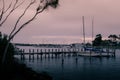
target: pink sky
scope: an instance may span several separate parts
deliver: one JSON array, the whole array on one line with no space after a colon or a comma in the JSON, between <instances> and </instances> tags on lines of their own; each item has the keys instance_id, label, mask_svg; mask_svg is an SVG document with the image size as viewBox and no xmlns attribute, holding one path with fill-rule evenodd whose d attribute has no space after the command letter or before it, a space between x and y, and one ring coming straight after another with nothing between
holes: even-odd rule
<instances>
[{"instance_id":1,"label":"pink sky","mask_svg":"<svg viewBox=\"0 0 120 80\"><path fill-rule=\"evenodd\" d=\"M17 34L13 41L14 42L33 43L67 43L78 42L82 42L82 16L85 16L85 23L86 37L87 41L90 41L91 39L91 19L94 15L94 35L99 34L99 33L103 35L103 37L107 37L110 34L115 34L119 35L120 25L120 11L119 9L120 5L120 0L73 0L60 0L60 7L59 5L58 9L49 9L44 12L38 16L36 20L35 20L24 28L19 34ZM15 18L23 8L21 8L11 16L10 19L9 18L4 26L6 27L0 29L2 31L6 33L9 33L12 28L11 29L12 24L15 20L17 18ZM25 18L25 19L29 18L32 14L33 10L31 8L27 14ZM9 29L8 27L9 25Z\"/></svg>"}]
</instances>

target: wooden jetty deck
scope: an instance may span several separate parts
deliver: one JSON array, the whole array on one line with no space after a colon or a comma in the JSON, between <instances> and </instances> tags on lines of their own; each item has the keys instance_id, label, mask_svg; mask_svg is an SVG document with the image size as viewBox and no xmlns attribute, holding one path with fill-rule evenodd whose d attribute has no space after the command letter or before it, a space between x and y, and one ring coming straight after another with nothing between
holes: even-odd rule
<instances>
[{"instance_id":1,"label":"wooden jetty deck","mask_svg":"<svg viewBox=\"0 0 120 80\"><path fill-rule=\"evenodd\" d=\"M22 58L20 59L25 59L25 56L28 55L29 57L27 58L32 59L36 58L34 57L36 54L37 58L37 59L42 58L44 55L45 58L49 57L47 58L53 57L51 58L56 57L58 57L63 56L61 57L68 56L80 56L95 57L106 57L115 56L115 49L114 51L112 50L113 51L107 50L103 52L98 52L90 51L86 51L78 49L73 48L75 49L63 49L59 48L61 49L43 49L45 50L41 49L35 49L37 50L33 49L29 49L29 52L26 52L25 49L18 50L17 49L16 54L13 55L18 55Z\"/></svg>"}]
</instances>

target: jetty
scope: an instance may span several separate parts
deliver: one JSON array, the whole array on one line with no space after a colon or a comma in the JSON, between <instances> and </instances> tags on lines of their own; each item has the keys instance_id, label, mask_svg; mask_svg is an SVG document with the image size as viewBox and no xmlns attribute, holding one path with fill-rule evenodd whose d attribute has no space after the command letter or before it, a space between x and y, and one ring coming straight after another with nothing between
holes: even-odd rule
<instances>
[{"instance_id":1,"label":"jetty","mask_svg":"<svg viewBox=\"0 0 120 80\"><path fill-rule=\"evenodd\" d=\"M31 59L29 60L33 59L34 60L35 58L39 59L44 57L47 58L52 58L57 57L55 58L59 57L58 58L60 57L63 58L69 56L76 56L76 57L80 56L95 57L108 57L113 56L111 57L115 56L115 49L101 48L99 49L95 48L97 49L90 48L86 48L80 47L82 48L71 47L73 48L69 47L61 47L55 48L53 47L41 48L42 47L35 49L26 49L28 50L24 49L16 48L16 53L14 55L20 56L21 59L25 59L27 54L28 57L27 58Z\"/></svg>"}]
</instances>

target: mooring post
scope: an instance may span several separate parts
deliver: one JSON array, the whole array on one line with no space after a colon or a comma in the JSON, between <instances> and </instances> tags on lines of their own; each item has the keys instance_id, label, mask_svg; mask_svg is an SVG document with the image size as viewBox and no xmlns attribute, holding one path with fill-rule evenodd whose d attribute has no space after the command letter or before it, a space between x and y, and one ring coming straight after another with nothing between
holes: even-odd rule
<instances>
[{"instance_id":1,"label":"mooring post","mask_svg":"<svg viewBox=\"0 0 120 80\"><path fill-rule=\"evenodd\" d=\"M114 58L116 53L116 48L114 46L113 53Z\"/></svg>"},{"instance_id":2,"label":"mooring post","mask_svg":"<svg viewBox=\"0 0 120 80\"><path fill-rule=\"evenodd\" d=\"M66 49L63 50L64 54L64 57L66 57Z\"/></svg>"},{"instance_id":3,"label":"mooring post","mask_svg":"<svg viewBox=\"0 0 120 80\"><path fill-rule=\"evenodd\" d=\"M60 52L60 48L58 48L58 58L59 58L61 53Z\"/></svg>"},{"instance_id":4,"label":"mooring post","mask_svg":"<svg viewBox=\"0 0 120 80\"><path fill-rule=\"evenodd\" d=\"M36 52L37 56L37 59L39 59L39 49L37 49L37 54Z\"/></svg>"},{"instance_id":5,"label":"mooring post","mask_svg":"<svg viewBox=\"0 0 120 80\"><path fill-rule=\"evenodd\" d=\"M45 59L46 57L46 48L44 53L45 55Z\"/></svg>"},{"instance_id":6,"label":"mooring post","mask_svg":"<svg viewBox=\"0 0 120 80\"><path fill-rule=\"evenodd\" d=\"M43 52L42 48L41 50L40 48L40 55L42 59Z\"/></svg>"},{"instance_id":7,"label":"mooring post","mask_svg":"<svg viewBox=\"0 0 120 80\"><path fill-rule=\"evenodd\" d=\"M50 49L48 49L48 58L50 58Z\"/></svg>"},{"instance_id":8,"label":"mooring post","mask_svg":"<svg viewBox=\"0 0 120 80\"><path fill-rule=\"evenodd\" d=\"M75 56L75 52L73 51L75 51L73 47L72 50L73 56Z\"/></svg>"},{"instance_id":9,"label":"mooring post","mask_svg":"<svg viewBox=\"0 0 120 80\"><path fill-rule=\"evenodd\" d=\"M53 59L53 55L54 51L52 47L52 53L51 51L52 57Z\"/></svg>"},{"instance_id":10,"label":"mooring post","mask_svg":"<svg viewBox=\"0 0 120 80\"><path fill-rule=\"evenodd\" d=\"M77 57L77 48L75 48L75 51Z\"/></svg>"},{"instance_id":11,"label":"mooring post","mask_svg":"<svg viewBox=\"0 0 120 80\"><path fill-rule=\"evenodd\" d=\"M34 61L34 53L35 53L33 48L32 54L32 58Z\"/></svg>"},{"instance_id":12,"label":"mooring post","mask_svg":"<svg viewBox=\"0 0 120 80\"><path fill-rule=\"evenodd\" d=\"M55 54L54 52L56 58L57 56L57 49L55 49Z\"/></svg>"},{"instance_id":13,"label":"mooring post","mask_svg":"<svg viewBox=\"0 0 120 80\"><path fill-rule=\"evenodd\" d=\"M71 49L67 48L68 57L69 57L71 53L70 54L70 50Z\"/></svg>"},{"instance_id":14,"label":"mooring post","mask_svg":"<svg viewBox=\"0 0 120 80\"><path fill-rule=\"evenodd\" d=\"M78 59L78 49L76 49L76 62Z\"/></svg>"},{"instance_id":15,"label":"mooring post","mask_svg":"<svg viewBox=\"0 0 120 80\"><path fill-rule=\"evenodd\" d=\"M31 60L31 49L29 49L29 60Z\"/></svg>"},{"instance_id":16,"label":"mooring post","mask_svg":"<svg viewBox=\"0 0 120 80\"><path fill-rule=\"evenodd\" d=\"M22 52L23 56L23 59L25 59L25 50L24 48Z\"/></svg>"},{"instance_id":17,"label":"mooring post","mask_svg":"<svg viewBox=\"0 0 120 80\"><path fill-rule=\"evenodd\" d=\"M61 51L62 53L62 66L63 68L64 60L64 50L63 47Z\"/></svg>"},{"instance_id":18,"label":"mooring post","mask_svg":"<svg viewBox=\"0 0 120 80\"><path fill-rule=\"evenodd\" d=\"M21 60L25 59L24 58L23 48L22 50L21 48Z\"/></svg>"},{"instance_id":19,"label":"mooring post","mask_svg":"<svg viewBox=\"0 0 120 80\"><path fill-rule=\"evenodd\" d=\"M61 55L63 58L63 47L61 50Z\"/></svg>"},{"instance_id":20,"label":"mooring post","mask_svg":"<svg viewBox=\"0 0 120 80\"><path fill-rule=\"evenodd\" d=\"M20 51L21 55L20 54L21 57L21 61L22 59L22 48Z\"/></svg>"}]
</instances>

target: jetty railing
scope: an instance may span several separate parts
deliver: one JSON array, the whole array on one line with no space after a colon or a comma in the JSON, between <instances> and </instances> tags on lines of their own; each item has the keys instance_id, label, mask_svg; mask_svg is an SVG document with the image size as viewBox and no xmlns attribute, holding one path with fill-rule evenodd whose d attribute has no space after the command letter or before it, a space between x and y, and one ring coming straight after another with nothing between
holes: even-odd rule
<instances>
[{"instance_id":1,"label":"jetty railing","mask_svg":"<svg viewBox=\"0 0 120 80\"><path fill-rule=\"evenodd\" d=\"M50 58L48 57L53 57L66 56L74 56L78 54L80 51L81 53L80 49L73 48L71 49L67 48L69 49L65 48L52 48L48 49L30 49L27 51L24 49L17 49L15 54L13 55L20 55L21 57L21 59L25 59L25 55L29 55L29 59L34 59L35 54L37 57L38 60L41 56L42 59L43 55L46 59L46 57Z\"/></svg>"},{"instance_id":2,"label":"jetty railing","mask_svg":"<svg viewBox=\"0 0 120 80\"><path fill-rule=\"evenodd\" d=\"M86 48L78 48L72 47L74 48L50 48L36 49L30 49L27 51L24 49L22 49L16 48L16 53L13 55L19 55L21 59L25 59L25 55L26 55L30 56L28 57L30 60L35 58L35 54L37 57L37 59L42 58L44 55L45 58L49 57L47 58L53 57L51 58L55 57L59 57L62 56L62 58L66 56L81 56L81 54L86 54L86 53L91 55L93 53L97 53L101 56L103 56L104 53L107 53L106 56L115 56L115 51L117 50L113 49L112 49L108 47L101 47L97 48L99 47L95 47L93 48L100 49L100 52L99 50L97 51L92 51L91 49L87 50L84 49Z\"/></svg>"}]
</instances>

